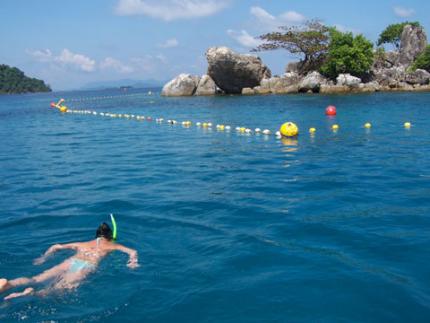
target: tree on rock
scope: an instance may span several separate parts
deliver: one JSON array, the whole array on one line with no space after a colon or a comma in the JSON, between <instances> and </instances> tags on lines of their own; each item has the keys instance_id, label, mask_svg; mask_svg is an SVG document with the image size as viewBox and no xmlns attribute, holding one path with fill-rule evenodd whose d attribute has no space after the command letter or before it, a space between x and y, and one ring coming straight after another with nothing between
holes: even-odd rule
<instances>
[{"instance_id":1,"label":"tree on rock","mask_svg":"<svg viewBox=\"0 0 430 323\"><path fill-rule=\"evenodd\" d=\"M374 57L373 48L373 44L362 35L354 36L351 32L343 33L334 28L330 29L331 39L329 46L327 57L320 70L322 74L334 80L339 74L348 73L354 76L362 78L368 73L373 62Z\"/></svg>"},{"instance_id":2,"label":"tree on rock","mask_svg":"<svg viewBox=\"0 0 430 323\"><path fill-rule=\"evenodd\" d=\"M265 42L251 51L255 52L269 50L284 49L293 54L303 55L303 59L300 64L299 71L304 74L309 71L319 69L324 59L327 52L330 39L330 29L317 21L313 20L305 23L304 26L280 27L282 31L269 33L257 37Z\"/></svg>"},{"instance_id":3,"label":"tree on rock","mask_svg":"<svg viewBox=\"0 0 430 323\"><path fill-rule=\"evenodd\" d=\"M420 26L420 22L403 22L405 23L392 24L390 25L381 33L377 42L377 45L380 46L384 44L391 44L395 46L397 50L400 49L400 43L401 37L403 30L406 25L410 25L418 27Z\"/></svg>"}]
</instances>

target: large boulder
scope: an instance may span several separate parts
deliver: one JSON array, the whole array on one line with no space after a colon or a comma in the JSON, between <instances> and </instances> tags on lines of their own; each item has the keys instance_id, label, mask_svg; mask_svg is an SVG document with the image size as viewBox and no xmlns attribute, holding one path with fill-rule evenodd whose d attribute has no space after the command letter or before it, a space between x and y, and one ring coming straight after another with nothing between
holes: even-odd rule
<instances>
[{"instance_id":1,"label":"large boulder","mask_svg":"<svg viewBox=\"0 0 430 323\"><path fill-rule=\"evenodd\" d=\"M193 76L189 74L181 74L163 86L161 96L191 96L195 94L199 80L199 76Z\"/></svg>"},{"instance_id":2,"label":"large boulder","mask_svg":"<svg viewBox=\"0 0 430 323\"><path fill-rule=\"evenodd\" d=\"M215 83L209 75L203 75L200 79L199 84L198 82L197 88L195 92L195 95L200 96L206 96L215 95L217 92L216 84Z\"/></svg>"},{"instance_id":3,"label":"large boulder","mask_svg":"<svg viewBox=\"0 0 430 323\"><path fill-rule=\"evenodd\" d=\"M399 84L405 80L406 72L405 67L403 66L399 66L395 67L376 70L373 71L373 80L377 82L382 86L391 88L398 87Z\"/></svg>"},{"instance_id":4,"label":"large boulder","mask_svg":"<svg viewBox=\"0 0 430 323\"><path fill-rule=\"evenodd\" d=\"M354 87L358 87L361 82L362 84L362 80L360 78L352 76L349 74L339 74L337 78L336 79L336 84L342 86Z\"/></svg>"},{"instance_id":5,"label":"large boulder","mask_svg":"<svg viewBox=\"0 0 430 323\"><path fill-rule=\"evenodd\" d=\"M430 83L430 73L425 70L421 69L417 69L417 70L411 73L407 73L405 76L405 82L413 85L417 84L421 85L425 85Z\"/></svg>"},{"instance_id":6,"label":"large boulder","mask_svg":"<svg viewBox=\"0 0 430 323\"><path fill-rule=\"evenodd\" d=\"M208 74L215 82L217 86L227 94L240 94L243 88L253 88L260 85L261 81L265 78L270 78L271 73L267 66L263 64L260 58L252 55L245 55L236 53L226 47L212 47L206 52L206 56L208 63Z\"/></svg>"},{"instance_id":7,"label":"large boulder","mask_svg":"<svg viewBox=\"0 0 430 323\"><path fill-rule=\"evenodd\" d=\"M425 32L421 26L406 25L403 30L400 43L399 59L398 61L400 65L409 66L414 62L418 55L424 51L427 45L427 37Z\"/></svg>"},{"instance_id":8,"label":"large boulder","mask_svg":"<svg viewBox=\"0 0 430 323\"><path fill-rule=\"evenodd\" d=\"M302 92L307 92L311 91L315 93L319 92L321 85L323 85L327 84L327 79L322 76L319 72L315 71L307 74L302 80L299 85L299 91Z\"/></svg>"}]
</instances>

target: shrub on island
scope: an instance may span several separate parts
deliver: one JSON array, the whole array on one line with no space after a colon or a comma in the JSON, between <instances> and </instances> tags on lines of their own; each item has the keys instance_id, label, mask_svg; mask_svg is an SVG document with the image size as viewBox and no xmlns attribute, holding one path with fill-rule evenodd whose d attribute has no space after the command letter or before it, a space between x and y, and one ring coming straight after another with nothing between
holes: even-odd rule
<instances>
[{"instance_id":1,"label":"shrub on island","mask_svg":"<svg viewBox=\"0 0 430 323\"><path fill-rule=\"evenodd\" d=\"M373 63L374 56L373 49L373 44L362 35L355 36L350 32L344 33L332 28L331 31L331 40L329 46L327 57L320 70L322 74L332 79L336 79L337 75L347 73L360 78L364 77L369 71Z\"/></svg>"},{"instance_id":2,"label":"shrub on island","mask_svg":"<svg viewBox=\"0 0 430 323\"><path fill-rule=\"evenodd\" d=\"M414 70L414 71L418 69L426 70L426 71L430 72L430 45L428 45L423 52L419 55L415 61L412 66L412 70Z\"/></svg>"}]
</instances>

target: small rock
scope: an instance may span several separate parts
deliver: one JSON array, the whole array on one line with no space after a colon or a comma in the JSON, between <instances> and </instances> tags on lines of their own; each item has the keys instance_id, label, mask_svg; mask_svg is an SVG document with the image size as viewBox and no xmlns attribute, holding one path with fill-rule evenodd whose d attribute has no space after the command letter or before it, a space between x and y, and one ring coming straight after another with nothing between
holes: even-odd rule
<instances>
[{"instance_id":1,"label":"small rock","mask_svg":"<svg viewBox=\"0 0 430 323\"><path fill-rule=\"evenodd\" d=\"M197 87L195 94L195 95L200 96L206 96L215 95L217 91L216 85L215 83L209 75L203 75L200 80Z\"/></svg>"},{"instance_id":2,"label":"small rock","mask_svg":"<svg viewBox=\"0 0 430 323\"><path fill-rule=\"evenodd\" d=\"M193 76L189 74L181 74L169 82L163 87L161 95L164 96L193 96L197 88L199 81L199 76Z\"/></svg>"},{"instance_id":3,"label":"small rock","mask_svg":"<svg viewBox=\"0 0 430 323\"><path fill-rule=\"evenodd\" d=\"M336 79L336 84L342 86L354 87L358 87L359 85L362 81L360 78L352 76L349 74L339 74L337 78Z\"/></svg>"},{"instance_id":4,"label":"small rock","mask_svg":"<svg viewBox=\"0 0 430 323\"><path fill-rule=\"evenodd\" d=\"M315 93L319 92L321 85L327 84L327 79L322 76L319 72L315 71L307 74L305 78L300 82L299 87L299 91L302 92L307 92L311 91L311 92Z\"/></svg>"},{"instance_id":5,"label":"small rock","mask_svg":"<svg viewBox=\"0 0 430 323\"><path fill-rule=\"evenodd\" d=\"M255 93L254 89L250 88L243 88L242 91L242 95L254 95Z\"/></svg>"}]
</instances>

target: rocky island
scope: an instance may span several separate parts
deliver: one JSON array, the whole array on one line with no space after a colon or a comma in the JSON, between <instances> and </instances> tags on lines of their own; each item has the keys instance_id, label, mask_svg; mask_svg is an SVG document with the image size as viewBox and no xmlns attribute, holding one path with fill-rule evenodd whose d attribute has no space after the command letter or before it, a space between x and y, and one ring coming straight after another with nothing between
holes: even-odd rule
<instances>
[{"instance_id":1,"label":"rocky island","mask_svg":"<svg viewBox=\"0 0 430 323\"><path fill-rule=\"evenodd\" d=\"M427 37L423 28L417 23L405 23L388 26L397 28L398 38L388 35L396 41L396 50L387 52L381 47L373 51L373 44L367 41L360 35L354 38L352 33L343 34L333 29L326 29L322 32L325 36L322 48L326 50L312 61L307 59L287 64L285 73L281 76L273 76L270 70L259 57L249 54L239 54L226 47L212 47L207 50L206 55L208 65L207 74L200 77L188 74L181 74L166 84L162 91L162 96L200 96L204 95L229 94L255 95L262 94L318 93L327 94L356 93L364 93L382 91L430 91L430 66L426 67L430 56L430 48L427 44ZM363 48L363 55L370 52L364 72L358 72L352 67L350 73L343 65L343 57L336 53L350 53L356 51L355 42ZM341 50L330 48L330 36L347 39ZM269 39L268 35L280 37L280 33L264 35L262 39ZM386 41L382 33L380 43ZM417 64L419 60L424 61L424 65ZM348 57L344 61L353 60ZM388 27L388 34L392 33Z\"/></svg>"},{"instance_id":2,"label":"rocky island","mask_svg":"<svg viewBox=\"0 0 430 323\"><path fill-rule=\"evenodd\" d=\"M34 78L27 77L22 71L17 68L6 65L0 65L0 94L14 94L23 93L46 92L50 92L52 89L41 80Z\"/></svg>"}]
</instances>

